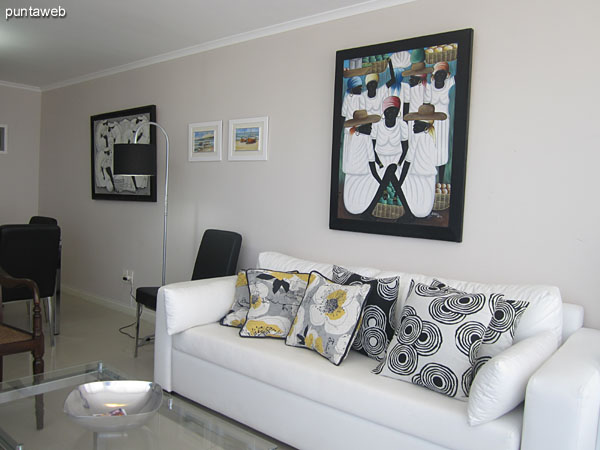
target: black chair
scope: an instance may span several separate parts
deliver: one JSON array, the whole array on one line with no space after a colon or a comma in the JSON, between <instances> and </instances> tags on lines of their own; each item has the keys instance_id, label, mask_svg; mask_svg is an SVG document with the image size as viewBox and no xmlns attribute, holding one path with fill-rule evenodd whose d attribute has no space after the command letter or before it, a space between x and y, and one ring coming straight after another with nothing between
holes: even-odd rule
<instances>
[{"instance_id":1,"label":"black chair","mask_svg":"<svg viewBox=\"0 0 600 450\"><path fill-rule=\"evenodd\" d=\"M51 331L56 335L60 333L60 319L61 297L61 265L62 243L62 239L59 243L58 267L57 274L55 298L54 317L54 329ZM59 225L55 218L44 216L32 216L30 219L29 224L52 225Z\"/></svg>"},{"instance_id":2,"label":"black chair","mask_svg":"<svg viewBox=\"0 0 600 450\"><path fill-rule=\"evenodd\" d=\"M46 309L49 317L51 343L54 347L54 316L52 310L52 298L55 294L59 259L60 228L56 225L23 224L25 225L0 225L0 266L11 276L15 278L24 278L33 280L38 286L40 298L46 299ZM33 299L29 288L12 288L2 287L3 303L14 301L27 300Z\"/></svg>"},{"instance_id":3,"label":"black chair","mask_svg":"<svg viewBox=\"0 0 600 450\"><path fill-rule=\"evenodd\" d=\"M207 229L204 234L198 251L191 279L195 280L233 275L236 273L237 264L242 240L242 236L235 232L211 229ZM157 303L157 294L160 287L138 287L136 291L137 312L136 317L135 349L134 357L137 357L138 349L140 345L139 332L140 320L143 308L145 307L155 311Z\"/></svg>"},{"instance_id":4,"label":"black chair","mask_svg":"<svg viewBox=\"0 0 600 450\"><path fill-rule=\"evenodd\" d=\"M32 216L30 219L29 224L53 225L57 225L58 223L56 219L51 217L41 216Z\"/></svg>"}]
</instances>

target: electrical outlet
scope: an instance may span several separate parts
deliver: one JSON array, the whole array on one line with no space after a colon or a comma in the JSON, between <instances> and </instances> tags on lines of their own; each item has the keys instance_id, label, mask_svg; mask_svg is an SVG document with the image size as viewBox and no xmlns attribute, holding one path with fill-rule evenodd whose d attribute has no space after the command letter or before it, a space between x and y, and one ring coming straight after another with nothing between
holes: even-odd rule
<instances>
[{"instance_id":1,"label":"electrical outlet","mask_svg":"<svg viewBox=\"0 0 600 450\"><path fill-rule=\"evenodd\" d=\"M133 277L134 273L133 270L123 270L122 279L122 281L128 282L132 284L133 284Z\"/></svg>"}]
</instances>

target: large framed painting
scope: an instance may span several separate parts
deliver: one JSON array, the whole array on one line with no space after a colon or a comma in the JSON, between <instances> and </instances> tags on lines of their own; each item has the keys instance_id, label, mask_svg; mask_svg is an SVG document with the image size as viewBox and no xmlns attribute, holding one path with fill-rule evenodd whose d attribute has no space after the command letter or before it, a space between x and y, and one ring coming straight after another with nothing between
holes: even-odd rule
<instances>
[{"instance_id":1,"label":"large framed painting","mask_svg":"<svg viewBox=\"0 0 600 450\"><path fill-rule=\"evenodd\" d=\"M334 229L462 242L462 236L467 146L468 116L473 29L461 30L338 51L336 57L330 209L330 228Z\"/></svg>"},{"instance_id":2,"label":"large framed painting","mask_svg":"<svg viewBox=\"0 0 600 450\"><path fill-rule=\"evenodd\" d=\"M156 127L142 124L149 122L156 122L156 105L139 107L91 116L90 120L91 128L91 178L92 198L102 200L119 200L156 202L156 177L148 176L129 176L113 174L113 144L118 143L133 143L135 133L139 126L143 126L138 136L138 143L150 144L156 146Z\"/></svg>"}]
</instances>

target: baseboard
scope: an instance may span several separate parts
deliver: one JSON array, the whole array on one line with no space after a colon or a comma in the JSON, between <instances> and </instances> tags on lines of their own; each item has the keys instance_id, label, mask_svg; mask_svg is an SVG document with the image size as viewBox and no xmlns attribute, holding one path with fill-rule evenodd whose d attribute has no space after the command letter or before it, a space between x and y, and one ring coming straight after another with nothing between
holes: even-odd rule
<instances>
[{"instance_id":1,"label":"baseboard","mask_svg":"<svg viewBox=\"0 0 600 450\"><path fill-rule=\"evenodd\" d=\"M111 299L104 298L72 287L61 283L61 291L66 294L74 296L86 301L101 305L128 315L135 319L136 311L136 307L122 304ZM152 323L155 323L155 312L144 307L142 314L142 320Z\"/></svg>"}]
</instances>

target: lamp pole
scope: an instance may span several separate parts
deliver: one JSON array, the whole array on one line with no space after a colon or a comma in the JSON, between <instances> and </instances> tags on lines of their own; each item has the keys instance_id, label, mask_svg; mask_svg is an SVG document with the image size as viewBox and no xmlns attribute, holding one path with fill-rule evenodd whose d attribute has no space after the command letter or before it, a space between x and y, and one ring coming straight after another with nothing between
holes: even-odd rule
<instances>
[{"instance_id":1,"label":"lamp pole","mask_svg":"<svg viewBox=\"0 0 600 450\"><path fill-rule=\"evenodd\" d=\"M155 122L150 121L142 124L136 129L134 140L134 144L137 144L140 130L147 125L153 125L160 129L164 135L166 142L165 174L165 184L164 207L163 241L162 277L162 286L166 285L166 262L167 240L167 228L168 206L168 188L169 144L169 138L164 128Z\"/></svg>"}]
</instances>

